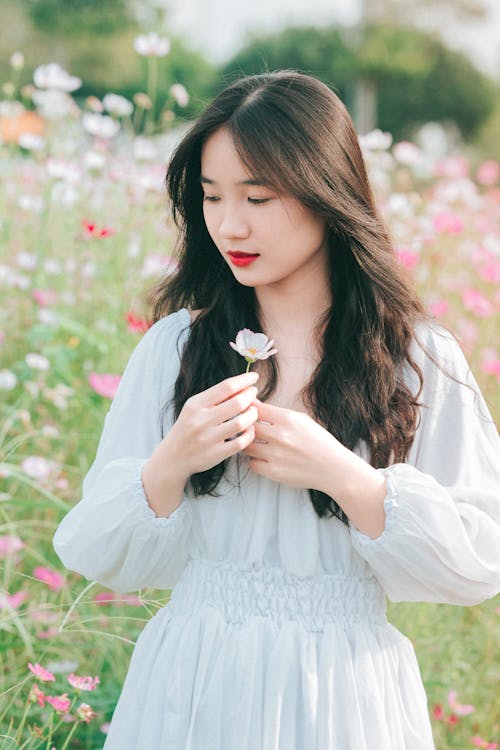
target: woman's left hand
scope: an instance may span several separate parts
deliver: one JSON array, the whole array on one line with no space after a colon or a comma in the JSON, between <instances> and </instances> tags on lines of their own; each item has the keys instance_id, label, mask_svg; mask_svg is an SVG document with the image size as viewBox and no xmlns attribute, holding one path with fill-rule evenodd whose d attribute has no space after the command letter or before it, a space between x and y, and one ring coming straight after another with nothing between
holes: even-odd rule
<instances>
[{"instance_id":1,"label":"woman's left hand","mask_svg":"<svg viewBox=\"0 0 500 750\"><path fill-rule=\"evenodd\" d=\"M255 439L242 452L251 458L251 470L272 480L295 487L316 489L329 493L335 485L335 476L344 472L349 468L349 459L355 455L344 446L329 432L305 413L264 403L256 399L255 404L259 413L259 420L255 424Z\"/></svg>"}]
</instances>

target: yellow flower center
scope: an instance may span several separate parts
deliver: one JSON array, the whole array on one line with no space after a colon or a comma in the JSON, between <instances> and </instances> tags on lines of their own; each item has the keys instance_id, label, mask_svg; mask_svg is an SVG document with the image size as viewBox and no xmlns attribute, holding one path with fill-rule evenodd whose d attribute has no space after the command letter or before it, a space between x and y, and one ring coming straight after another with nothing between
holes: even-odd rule
<instances>
[{"instance_id":1,"label":"yellow flower center","mask_svg":"<svg viewBox=\"0 0 500 750\"><path fill-rule=\"evenodd\" d=\"M257 349L255 348L248 348L248 352L253 355L257 352Z\"/></svg>"}]
</instances>

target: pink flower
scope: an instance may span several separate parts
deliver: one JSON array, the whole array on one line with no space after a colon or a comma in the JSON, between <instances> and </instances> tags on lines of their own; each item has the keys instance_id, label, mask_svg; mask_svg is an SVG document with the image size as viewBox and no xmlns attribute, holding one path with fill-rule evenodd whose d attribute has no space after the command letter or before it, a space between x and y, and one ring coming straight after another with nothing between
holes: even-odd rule
<instances>
[{"instance_id":1,"label":"pink flower","mask_svg":"<svg viewBox=\"0 0 500 750\"><path fill-rule=\"evenodd\" d=\"M96 393L107 398L113 399L117 390L121 379L120 375L105 374L91 373L88 377L88 381L90 385Z\"/></svg>"},{"instance_id":2,"label":"pink flower","mask_svg":"<svg viewBox=\"0 0 500 750\"><path fill-rule=\"evenodd\" d=\"M95 690L100 681L99 677L83 676L78 676L72 673L66 678L71 686L78 690L90 691Z\"/></svg>"},{"instance_id":3,"label":"pink flower","mask_svg":"<svg viewBox=\"0 0 500 750\"><path fill-rule=\"evenodd\" d=\"M66 713L69 709L71 705L71 701L66 693L59 696L46 696L46 701L58 712Z\"/></svg>"},{"instance_id":4,"label":"pink flower","mask_svg":"<svg viewBox=\"0 0 500 750\"><path fill-rule=\"evenodd\" d=\"M55 677L51 672L47 670L37 663L33 667L32 663L28 663L28 667L33 674L41 680L47 682L51 681L55 681Z\"/></svg>"},{"instance_id":5,"label":"pink flower","mask_svg":"<svg viewBox=\"0 0 500 750\"><path fill-rule=\"evenodd\" d=\"M495 742L488 742L476 734L475 736L471 737L471 743L476 747L482 748L485 750L497 750L499 744Z\"/></svg>"},{"instance_id":6,"label":"pink flower","mask_svg":"<svg viewBox=\"0 0 500 750\"><path fill-rule=\"evenodd\" d=\"M478 272L479 274L485 281L493 283L500 283L500 261L493 259L491 259L483 265L479 267Z\"/></svg>"},{"instance_id":7,"label":"pink flower","mask_svg":"<svg viewBox=\"0 0 500 750\"><path fill-rule=\"evenodd\" d=\"M400 248L396 250L396 255L399 262L404 266L408 268L412 268L418 264L419 260L419 254L416 252L406 248Z\"/></svg>"},{"instance_id":8,"label":"pink flower","mask_svg":"<svg viewBox=\"0 0 500 750\"><path fill-rule=\"evenodd\" d=\"M116 597L115 593L111 591L107 592L108 591L104 591L98 593L93 596L93 601L101 605L108 605L112 603Z\"/></svg>"},{"instance_id":9,"label":"pink flower","mask_svg":"<svg viewBox=\"0 0 500 750\"><path fill-rule=\"evenodd\" d=\"M29 702L37 702L40 707L44 707L45 703L45 695L43 691L39 688L37 684L34 684L30 691L28 698Z\"/></svg>"},{"instance_id":10,"label":"pink flower","mask_svg":"<svg viewBox=\"0 0 500 750\"><path fill-rule=\"evenodd\" d=\"M40 306L45 307L57 303L58 299L58 294L56 290L52 289L36 289L32 291L32 295L35 300Z\"/></svg>"},{"instance_id":11,"label":"pink flower","mask_svg":"<svg viewBox=\"0 0 500 750\"><path fill-rule=\"evenodd\" d=\"M24 542L18 537L14 535L6 535L4 536L0 536L0 558L8 556L16 552L25 547Z\"/></svg>"},{"instance_id":12,"label":"pink flower","mask_svg":"<svg viewBox=\"0 0 500 750\"><path fill-rule=\"evenodd\" d=\"M24 602L28 596L28 592L20 590L16 593L11 595L7 594L0 594L0 610L5 609L12 609L17 610Z\"/></svg>"},{"instance_id":13,"label":"pink flower","mask_svg":"<svg viewBox=\"0 0 500 750\"><path fill-rule=\"evenodd\" d=\"M493 305L480 291L472 288L463 290L462 295L462 301L465 308L472 311L476 316L484 318L490 317L493 312Z\"/></svg>"},{"instance_id":14,"label":"pink flower","mask_svg":"<svg viewBox=\"0 0 500 750\"><path fill-rule=\"evenodd\" d=\"M459 156L450 156L442 159L437 163L434 172L436 176L448 178L450 179L463 178L467 177L469 172L469 165L466 158Z\"/></svg>"},{"instance_id":15,"label":"pink flower","mask_svg":"<svg viewBox=\"0 0 500 750\"><path fill-rule=\"evenodd\" d=\"M448 703L451 709L459 716L464 716L469 714L475 711L475 707L473 705L465 704L461 704L457 702L456 697L457 693L454 689L448 693Z\"/></svg>"},{"instance_id":16,"label":"pink flower","mask_svg":"<svg viewBox=\"0 0 500 750\"><path fill-rule=\"evenodd\" d=\"M458 216L450 212L443 211L434 217L434 227L437 232L451 234L458 234L462 232L464 227L462 219Z\"/></svg>"},{"instance_id":17,"label":"pink flower","mask_svg":"<svg viewBox=\"0 0 500 750\"><path fill-rule=\"evenodd\" d=\"M447 300L437 300L429 305L430 312L436 317L440 317L446 315L449 309L449 304Z\"/></svg>"},{"instance_id":18,"label":"pink flower","mask_svg":"<svg viewBox=\"0 0 500 750\"><path fill-rule=\"evenodd\" d=\"M487 349L482 352L483 356L481 364L481 370L487 374L491 375L500 376L500 359L496 353L494 349Z\"/></svg>"},{"instance_id":19,"label":"pink flower","mask_svg":"<svg viewBox=\"0 0 500 750\"><path fill-rule=\"evenodd\" d=\"M478 183L487 186L492 186L498 181L500 174L500 166L498 162L491 160L487 160L479 166L476 175L476 179Z\"/></svg>"},{"instance_id":20,"label":"pink flower","mask_svg":"<svg viewBox=\"0 0 500 750\"><path fill-rule=\"evenodd\" d=\"M48 585L49 588L56 591L62 589L64 586L64 579L61 574L46 567L42 566L38 566L32 571L35 578Z\"/></svg>"},{"instance_id":21,"label":"pink flower","mask_svg":"<svg viewBox=\"0 0 500 750\"><path fill-rule=\"evenodd\" d=\"M96 715L96 714L92 709L90 705L82 702L78 708L76 712L79 719L83 720L85 723L89 723Z\"/></svg>"}]
</instances>

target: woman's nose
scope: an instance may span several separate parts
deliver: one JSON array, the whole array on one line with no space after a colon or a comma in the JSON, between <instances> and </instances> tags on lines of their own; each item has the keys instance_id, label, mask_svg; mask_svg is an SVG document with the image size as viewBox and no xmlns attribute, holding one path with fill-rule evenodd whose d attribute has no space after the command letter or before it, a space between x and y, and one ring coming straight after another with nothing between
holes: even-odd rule
<instances>
[{"instance_id":1,"label":"woman's nose","mask_svg":"<svg viewBox=\"0 0 500 750\"><path fill-rule=\"evenodd\" d=\"M233 237L244 238L249 235L249 227L243 216L233 209L230 209L225 212L223 217L219 226L219 233L221 236L229 239Z\"/></svg>"}]
</instances>

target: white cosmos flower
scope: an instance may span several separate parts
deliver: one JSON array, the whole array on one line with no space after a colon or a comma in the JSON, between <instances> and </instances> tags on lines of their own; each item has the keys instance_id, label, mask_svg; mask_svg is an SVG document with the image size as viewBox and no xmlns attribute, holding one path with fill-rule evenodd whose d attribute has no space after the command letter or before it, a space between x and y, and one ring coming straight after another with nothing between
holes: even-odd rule
<instances>
[{"instance_id":1,"label":"white cosmos flower","mask_svg":"<svg viewBox=\"0 0 500 750\"><path fill-rule=\"evenodd\" d=\"M4 390L8 391L13 389L17 383L17 378L15 374L9 370L5 369L0 370L0 390Z\"/></svg>"},{"instance_id":2,"label":"white cosmos flower","mask_svg":"<svg viewBox=\"0 0 500 750\"><path fill-rule=\"evenodd\" d=\"M29 476L36 479L44 479L48 477L53 469L52 463L40 456L29 456L21 462L21 469Z\"/></svg>"},{"instance_id":3,"label":"white cosmos flower","mask_svg":"<svg viewBox=\"0 0 500 750\"><path fill-rule=\"evenodd\" d=\"M32 94L32 99L42 117L55 120L62 119L74 112L76 105L72 98L64 91L56 89L49 89L45 90L35 90Z\"/></svg>"},{"instance_id":4,"label":"white cosmos flower","mask_svg":"<svg viewBox=\"0 0 500 750\"><path fill-rule=\"evenodd\" d=\"M390 133L381 131L380 129L375 129L366 134L359 136L359 141L363 149L372 150L380 150L384 151L390 148L393 139Z\"/></svg>"},{"instance_id":5,"label":"white cosmos flower","mask_svg":"<svg viewBox=\"0 0 500 750\"><path fill-rule=\"evenodd\" d=\"M133 111L133 104L129 100L122 96L108 92L103 99L103 104L106 110L112 114L119 117L131 115Z\"/></svg>"},{"instance_id":6,"label":"white cosmos flower","mask_svg":"<svg viewBox=\"0 0 500 750\"><path fill-rule=\"evenodd\" d=\"M120 129L120 125L117 121L110 117L96 113L90 113L88 112L83 114L82 119L82 124L85 130L92 135L107 139L112 138Z\"/></svg>"},{"instance_id":7,"label":"white cosmos flower","mask_svg":"<svg viewBox=\"0 0 500 750\"><path fill-rule=\"evenodd\" d=\"M25 360L30 368L45 371L50 368L50 363L48 359L42 355L35 353L30 353L26 355Z\"/></svg>"},{"instance_id":8,"label":"white cosmos flower","mask_svg":"<svg viewBox=\"0 0 500 750\"><path fill-rule=\"evenodd\" d=\"M81 87L82 81L77 77L69 75L61 66L55 63L49 63L51 64L38 66L35 70L33 76L34 83L38 88L47 89L56 89L62 91L71 92Z\"/></svg>"},{"instance_id":9,"label":"white cosmos flower","mask_svg":"<svg viewBox=\"0 0 500 750\"><path fill-rule=\"evenodd\" d=\"M134 48L137 53L144 56L159 57L167 55L170 49L170 41L164 37L160 37L155 31L150 33L137 36L134 42Z\"/></svg>"},{"instance_id":10,"label":"white cosmos flower","mask_svg":"<svg viewBox=\"0 0 500 750\"><path fill-rule=\"evenodd\" d=\"M176 83L170 87L170 93L174 98L177 103L180 107L185 107L189 102L189 95L185 87L182 84Z\"/></svg>"},{"instance_id":11,"label":"white cosmos flower","mask_svg":"<svg viewBox=\"0 0 500 750\"><path fill-rule=\"evenodd\" d=\"M273 349L274 340L270 339L263 333L257 333L245 328L238 332L235 342L229 342L231 347L244 357L249 364L254 362L259 359L266 359L277 352L277 349Z\"/></svg>"}]
</instances>

